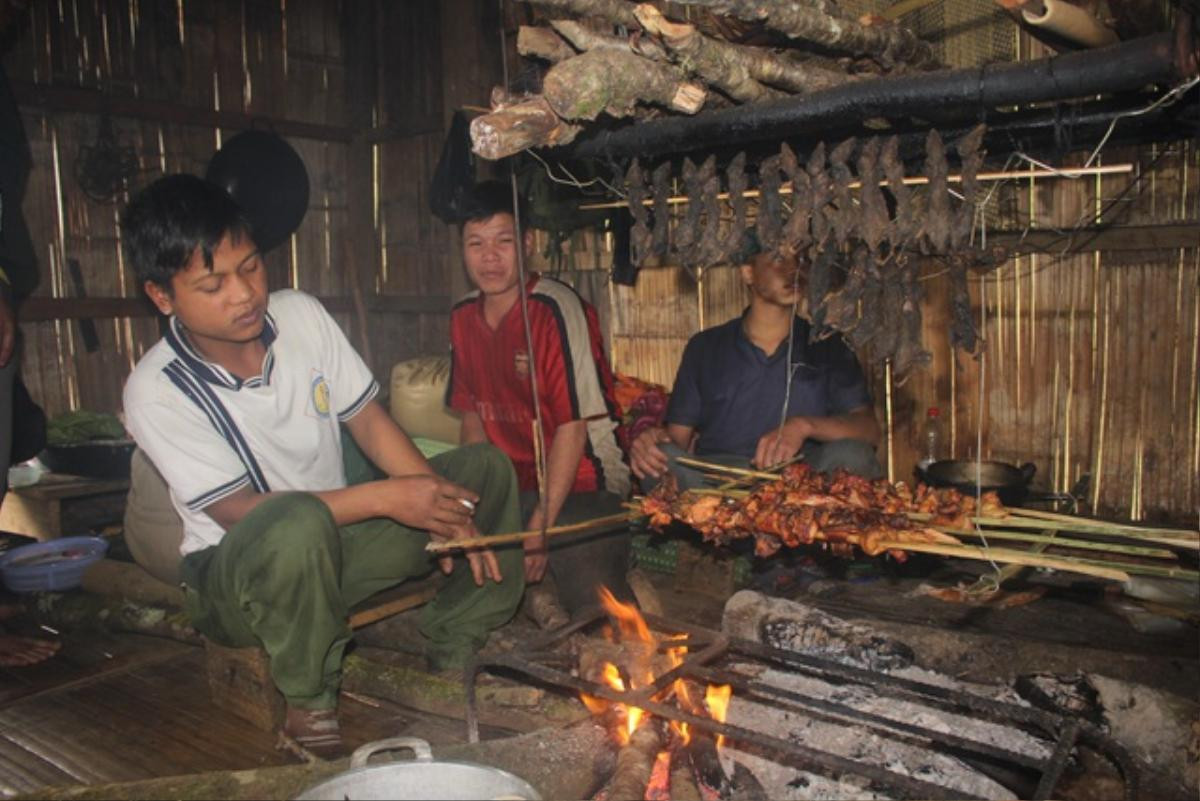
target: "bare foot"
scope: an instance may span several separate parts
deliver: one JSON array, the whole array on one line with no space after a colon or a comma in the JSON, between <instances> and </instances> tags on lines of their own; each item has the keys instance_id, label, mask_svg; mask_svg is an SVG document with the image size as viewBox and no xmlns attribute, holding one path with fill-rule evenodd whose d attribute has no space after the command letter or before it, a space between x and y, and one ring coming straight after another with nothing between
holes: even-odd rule
<instances>
[{"instance_id":1,"label":"bare foot","mask_svg":"<svg viewBox=\"0 0 1200 801\"><path fill-rule=\"evenodd\" d=\"M32 665L43 661L53 656L61 646L60 642L11 635L0 633L0 666L7 667Z\"/></svg>"}]
</instances>

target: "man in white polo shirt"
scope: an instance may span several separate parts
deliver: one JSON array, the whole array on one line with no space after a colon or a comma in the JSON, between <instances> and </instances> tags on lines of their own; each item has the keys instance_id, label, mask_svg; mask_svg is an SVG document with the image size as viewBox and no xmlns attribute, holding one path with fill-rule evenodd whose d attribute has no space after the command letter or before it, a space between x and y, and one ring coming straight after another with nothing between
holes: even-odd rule
<instances>
[{"instance_id":1,"label":"man in white polo shirt","mask_svg":"<svg viewBox=\"0 0 1200 801\"><path fill-rule=\"evenodd\" d=\"M125 387L124 404L128 429L165 478L185 528L181 567L191 622L211 639L229 646L261 645L270 657L272 678L289 704L285 732L316 752L337 753L342 748L335 709L343 650L350 637L347 609L375 592L429 571L434 565L424 548L430 537L449 539L520 529L516 479L507 457L491 446L464 447L427 462L374 398L379 386L333 320L316 300L293 289L268 294L264 266L242 212L222 188L193 176L175 175L158 180L132 200L123 220L125 252L153 303L170 318L168 332L139 362ZM510 620L523 592L522 549L467 552L469 569L441 560L450 580L420 618L430 664L435 669L460 667L485 641L488 631ZM378 479L348 486L339 423L381 473Z\"/></svg>"}]
</instances>

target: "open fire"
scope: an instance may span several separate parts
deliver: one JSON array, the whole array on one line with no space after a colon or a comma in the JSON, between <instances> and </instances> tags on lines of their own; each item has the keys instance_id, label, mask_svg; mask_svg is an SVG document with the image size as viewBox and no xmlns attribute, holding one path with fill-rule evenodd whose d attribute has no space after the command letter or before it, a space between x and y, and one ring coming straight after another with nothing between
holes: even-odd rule
<instances>
[{"instance_id":1,"label":"open fire","mask_svg":"<svg viewBox=\"0 0 1200 801\"><path fill-rule=\"evenodd\" d=\"M656 636L634 606L621 603L606 589L601 590L602 606L616 625L602 628L605 646L592 649L581 661L582 676L622 693L648 691L651 701L674 705L685 712L723 722L732 692L732 686L708 684L702 692L696 683L680 676L661 689L654 689L660 677L680 668L688 652L686 635ZM622 749L608 798L629 798L628 791L639 786L647 788L634 797L651 799L675 797L673 783L685 782L697 789L697 774L701 775L700 785L709 785L704 776L720 766L712 752L707 771L694 768L695 753L708 753L711 739L703 745L695 742L689 723L681 720L660 720L639 706L602 698L583 692L580 697L591 712L612 721L610 728ZM703 786L709 797L717 797L718 786ZM712 749L719 748L723 738L719 734Z\"/></svg>"},{"instance_id":2,"label":"open fire","mask_svg":"<svg viewBox=\"0 0 1200 801\"><path fill-rule=\"evenodd\" d=\"M808 799L837 797L937 799L1051 797L1068 762L1081 745L1108 760L1124 781L1126 798L1136 796L1139 771L1127 752L1091 723L1070 714L1031 707L1003 691L991 692L915 668L853 659L850 641L839 649L846 659L803 653L786 633L782 618L772 625L732 626L742 637L640 613L609 598L605 607L550 633L523 652L489 655L475 670L500 669L579 694L620 744L603 799L758 797ZM473 707L475 671L467 673L468 735L478 743L478 719ZM556 646L578 634L577 639L570 657ZM762 609L774 621L784 610ZM717 737L729 738L718 751Z\"/></svg>"}]
</instances>

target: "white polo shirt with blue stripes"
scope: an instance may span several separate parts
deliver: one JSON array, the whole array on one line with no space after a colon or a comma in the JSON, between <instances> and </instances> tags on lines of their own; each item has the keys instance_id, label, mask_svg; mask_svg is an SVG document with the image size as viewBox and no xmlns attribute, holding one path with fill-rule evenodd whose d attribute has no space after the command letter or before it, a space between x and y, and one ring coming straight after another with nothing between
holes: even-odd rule
<instances>
[{"instance_id":1,"label":"white polo shirt with blue stripes","mask_svg":"<svg viewBox=\"0 0 1200 801\"><path fill-rule=\"evenodd\" d=\"M345 487L339 424L354 417L379 392L379 385L336 323L316 299L297 290L281 290L270 294L262 337L267 349L260 375L243 381L200 355L191 344L180 321L172 316L167 334L140 359L124 388L125 425L167 481L174 506L183 520L185 532L180 551L184 555L217 544L225 532L204 510L207 506L248 485L258 491L320 491Z\"/></svg>"}]
</instances>

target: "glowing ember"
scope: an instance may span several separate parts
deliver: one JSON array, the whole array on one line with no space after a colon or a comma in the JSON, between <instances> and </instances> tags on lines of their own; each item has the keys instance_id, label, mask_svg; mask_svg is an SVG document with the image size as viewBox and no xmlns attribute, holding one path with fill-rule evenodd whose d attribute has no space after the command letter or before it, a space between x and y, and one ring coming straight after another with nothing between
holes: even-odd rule
<instances>
[{"instance_id":1,"label":"glowing ember","mask_svg":"<svg viewBox=\"0 0 1200 801\"><path fill-rule=\"evenodd\" d=\"M671 753L665 750L658 753L652 770L650 779L644 797L645 801L668 801L672 800L671 789Z\"/></svg>"}]
</instances>

